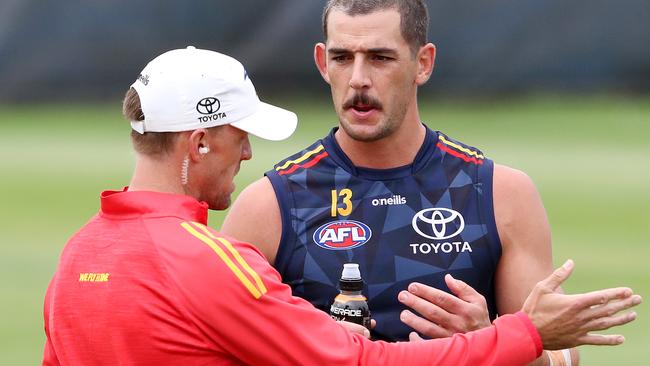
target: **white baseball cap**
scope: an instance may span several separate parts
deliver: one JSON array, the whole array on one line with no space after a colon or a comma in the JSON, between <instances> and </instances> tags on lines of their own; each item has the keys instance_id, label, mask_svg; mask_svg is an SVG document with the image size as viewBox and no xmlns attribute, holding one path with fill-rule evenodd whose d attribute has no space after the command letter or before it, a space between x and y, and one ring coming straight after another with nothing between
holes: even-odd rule
<instances>
[{"instance_id":1,"label":"white baseball cap","mask_svg":"<svg viewBox=\"0 0 650 366\"><path fill-rule=\"evenodd\" d=\"M163 53L148 63L132 86L138 92L144 117L144 121L131 121L132 128L142 134L146 132L173 132L188 131L228 124L261 138L269 140L280 140L288 138L295 130L297 123L297 117L295 113L260 101L251 80L240 62L229 56L212 51L200 49L191 46L184 49L176 49Z\"/></svg>"}]
</instances>

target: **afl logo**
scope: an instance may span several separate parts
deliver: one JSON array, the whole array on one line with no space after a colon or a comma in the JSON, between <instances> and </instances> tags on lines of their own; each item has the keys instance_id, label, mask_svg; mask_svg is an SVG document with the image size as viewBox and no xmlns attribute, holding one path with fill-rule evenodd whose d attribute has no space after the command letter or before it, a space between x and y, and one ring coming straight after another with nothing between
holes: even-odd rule
<instances>
[{"instance_id":1,"label":"afl logo","mask_svg":"<svg viewBox=\"0 0 650 366\"><path fill-rule=\"evenodd\" d=\"M217 98L211 97L207 97L202 99L198 102L196 106L196 110L201 114L207 115L215 113L220 109L220 102Z\"/></svg>"},{"instance_id":2,"label":"afl logo","mask_svg":"<svg viewBox=\"0 0 650 366\"><path fill-rule=\"evenodd\" d=\"M345 250L359 247L368 242L372 235L369 227L365 224L357 221L349 220L342 220L340 221L330 222L323 225L318 228L313 235L313 239L316 244L325 249L332 250Z\"/></svg>"},{"instance_id":3,"label":"afl logo","mask_svg":"<svg viewBox=\"0 0 650 366\"><path fill-rule=\"evenodd\" d=\"M412 219L412 226L415 231L422 236L430 239L441 240L450 238L459 234L463 231L465 223L461 214L457 211L445 208L430 208L419 211Z\"/></svg>"}]
</instances>

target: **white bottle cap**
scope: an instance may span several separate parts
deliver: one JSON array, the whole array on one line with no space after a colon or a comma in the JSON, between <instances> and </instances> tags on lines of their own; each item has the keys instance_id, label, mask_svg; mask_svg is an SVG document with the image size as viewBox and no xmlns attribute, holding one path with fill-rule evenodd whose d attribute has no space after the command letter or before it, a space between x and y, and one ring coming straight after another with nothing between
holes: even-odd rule
<instances>
[{"instance_id":1,"label":"white bottle cap","mask_svg":"<svg viewBox=\"0 0 650 366\"><path fill-rule=\"evenodd\" d=\"M345 263L344 266L341 277L342 279L353 280L360 280L361 278L360 272L359 269L359 265L355 263Z\"/></svg>"}]
</instances>

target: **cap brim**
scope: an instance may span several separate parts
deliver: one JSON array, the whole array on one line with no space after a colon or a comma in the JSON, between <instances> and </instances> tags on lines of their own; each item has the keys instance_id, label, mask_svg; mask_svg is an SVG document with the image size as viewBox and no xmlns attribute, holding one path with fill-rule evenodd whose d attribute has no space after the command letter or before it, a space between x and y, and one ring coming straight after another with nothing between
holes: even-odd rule
<instances>
[{"instance_id":1,"label":"cap brim","mask_svg":"<svg viewBox=\"0 0 650 366\"><path fill-rule=\"evenodd\" d=\"M258 109L255 113L231 124L233 126L263 139L277 141L286 139L295 131L297 124L297 115L290 111L262 102L260 102Z\"/></svg>"}]
</instances>

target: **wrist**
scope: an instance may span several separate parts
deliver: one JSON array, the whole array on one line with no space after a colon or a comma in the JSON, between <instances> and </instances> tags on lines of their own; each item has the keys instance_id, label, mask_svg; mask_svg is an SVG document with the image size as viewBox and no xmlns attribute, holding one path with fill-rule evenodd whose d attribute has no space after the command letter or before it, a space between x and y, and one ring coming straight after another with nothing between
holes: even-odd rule
<instances>
[{"instance_id":1,"label":"wrist","mask_svg":"<svg viewBox=\"0 0 650 366\"><path fill-rule=\"evenodd\" d=\"M545 351L549 362L548 363L549 366L572 366L572 361L570 349L562 349L564 350L550 351Z\"/></svg>"},{"instance_id":2,"label":"wrist","mask_svg":"<svg viewBox=\"0 0 650 366\"><path fill-rule=\"evenodd\" d=\"M528 330L531 337L535 346L536 350L537 357L541 357L543 353L543 344L539 333L537 329L528 315L524 311L520 311L515 314L525 325Z\"/></svg>"}]
</instances>

